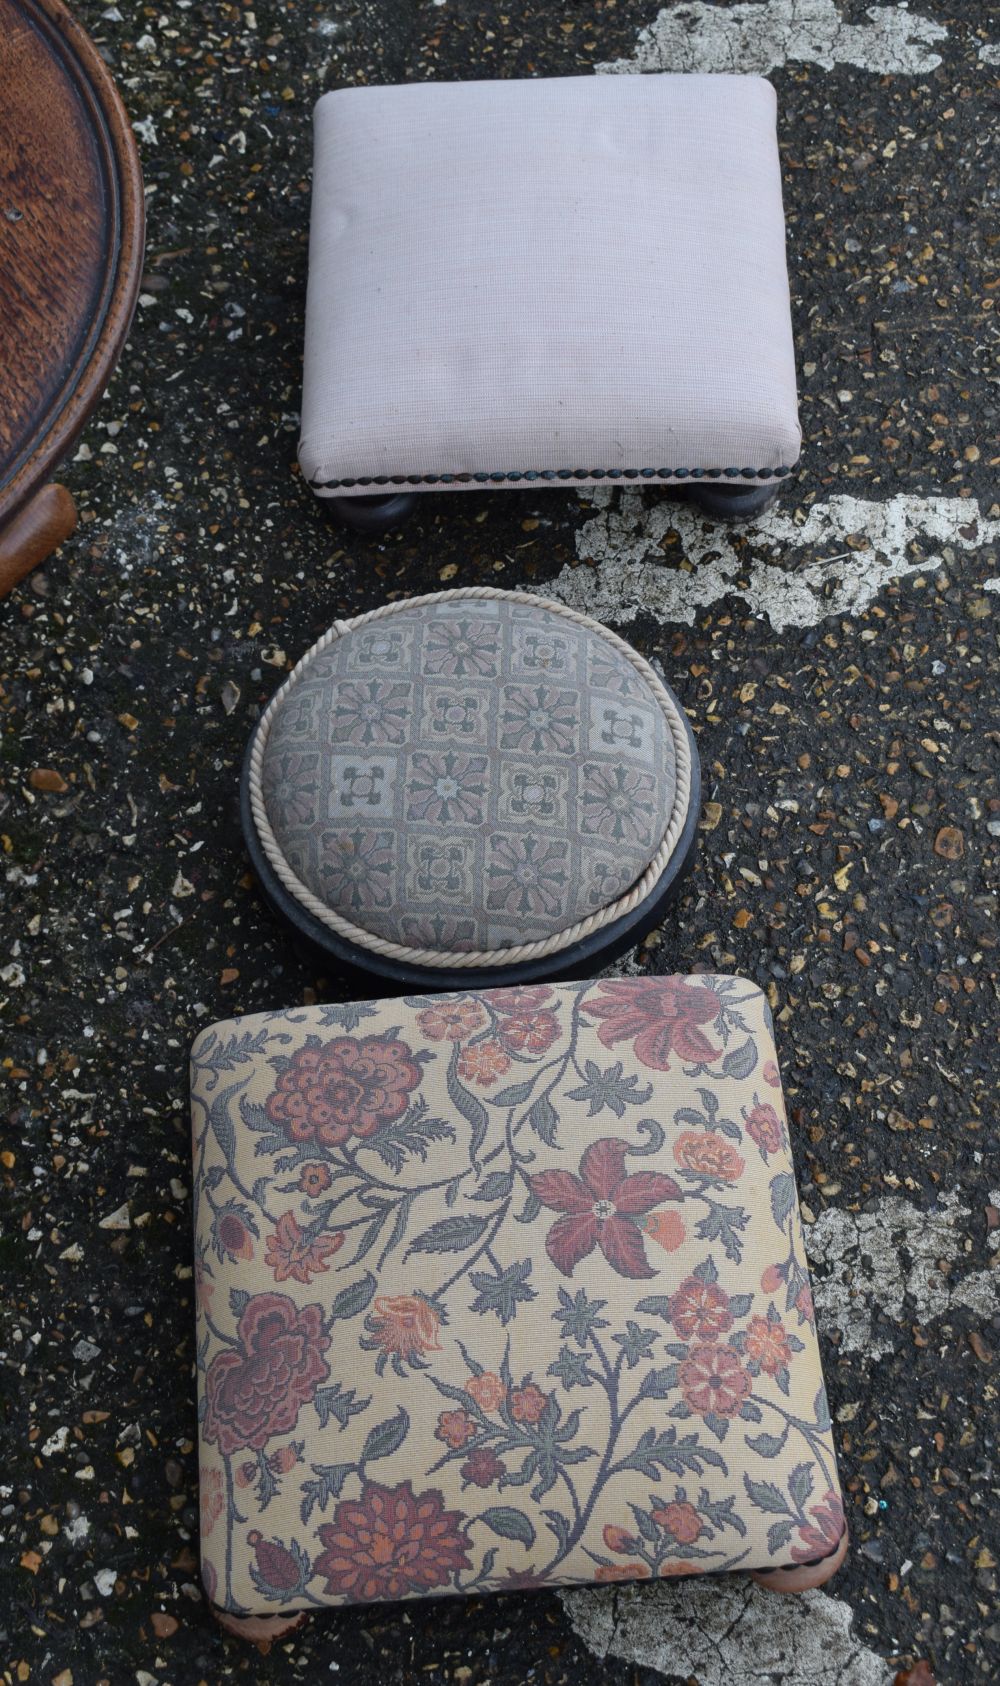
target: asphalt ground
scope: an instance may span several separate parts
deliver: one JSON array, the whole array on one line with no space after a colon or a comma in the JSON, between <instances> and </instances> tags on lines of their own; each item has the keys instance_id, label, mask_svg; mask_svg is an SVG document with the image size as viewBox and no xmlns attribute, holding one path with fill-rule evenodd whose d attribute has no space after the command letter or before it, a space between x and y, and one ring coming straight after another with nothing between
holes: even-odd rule
<instances>
[{"instance_id":1,"label":"asphalt ground","mask_svg":"<svg viewBox=\"0 0 1000 1686\"><path fill-rule=\"evenodd\" d=\"M83 514L76 536L0 608L2 1179L0 1680L77 1686L319 1681L511 1686L669 1681L876 1686L920 1658L948 1685L1000 1679L998 1400L1000 734L996 362L997 97L1000 27L976 1L920 0L919 13L825 0L678 7L657 34L652 0L539 7L449 0L444 4L83 4L76 7L113 67L140 136L148 195L147 277L122 365L65 476ZM706 778L701 852L675 911L635 963L649 971L737 970L767 987L775 1008L854 1551L835 1583L797 1608L716 1586L522 1596L330 1614L267 1654L222 1638L199 1594L186 1054L196 1029L213 1018L338 996L268 914L249 874L236 813L239 762L254 720L290 665L332 621L401 594L479 583L553 591L620 627L661 669L692 715ZM325 88L360 82L582 73L638 55L645 68L767 68L777 88L805 446L801 473L769 526L728 535L651 493L591 499L560 491L428 497L405 529L376 544L331 525L294 465L307 254L311 104Z\"/></svg>"}]
</instances>

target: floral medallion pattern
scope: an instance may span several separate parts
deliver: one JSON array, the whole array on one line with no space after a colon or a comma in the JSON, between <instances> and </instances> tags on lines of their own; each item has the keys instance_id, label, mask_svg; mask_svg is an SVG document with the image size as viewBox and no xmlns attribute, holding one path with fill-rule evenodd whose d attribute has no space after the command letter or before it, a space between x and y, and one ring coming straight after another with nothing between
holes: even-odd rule
<instances>
[{"instance_id":1,"label":"floral medallion pattern","mask_svg":"<svg viewBox=\"0 0 1000 1686\"><path fill-rule=\"evenodd\" d=\"M313 1008L234 1021L202 1032L192 1052L203 1575L212 1600L236 1614L589 1581L619 1581L811 1562L836 1548L844 1525L769 1013L760 991L742 980L704 975L534 987ZM487 661L490 646L441 640L441 663Z\"/></svg>"},{"instance_id":2,"label":"floral medallion pattern","mask_svg":"<svg viewBox=\"0 0 1000 1686\"><path fill-rule=\"evenodd\" d=\"M622 896L645 872L669 826L677 800L674 734L648 682L598 628L572 623L540 602L460 599L401 608L388 621L346 632L312 657L292 682L269 725L261 764L261 793L276 846L302 885L365 932L408 945L487 949L551 937Z\"/></svg>"}]
</instances>

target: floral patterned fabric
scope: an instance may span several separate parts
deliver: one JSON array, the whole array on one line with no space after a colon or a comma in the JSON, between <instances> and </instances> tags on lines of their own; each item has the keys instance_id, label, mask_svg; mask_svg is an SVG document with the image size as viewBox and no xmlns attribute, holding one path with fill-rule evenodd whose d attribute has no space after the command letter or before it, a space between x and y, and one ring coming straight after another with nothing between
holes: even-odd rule
<instances>
[{"instance_id":1,"label":"floral patterned fabric","mask_svg":"<svg viewBox=\"0 0 1000 1686\"><path fill-rule=\"evenodd\" d=\"M280 853L303 885L323 903L363 930L405 945L449 950L492 949L550 937L619 898L645 872L667 830L675 802L675 751L668 723L648 684L597 626L578 625L539 603L460 598L409 607L345 634L319 653L293 683L270 724L260 775L264 807Z\"/></svg>"},{"instance_id":2,"label":"floral patterned fabric","mask_svg":"<svg viewBox=\"0 0 1000 1686\"><path fill-rule=\"evenodd\" d=\"M839 1543L843 1517L769 1013L761 992L742 979L702 976L604 981L309 1008L221 1023L199 1035L192 1052L203 1574L210 1598L231 1612L271 1613L313 1605L791 1565L825 1556Z\"/></svg>"}]
</instances>

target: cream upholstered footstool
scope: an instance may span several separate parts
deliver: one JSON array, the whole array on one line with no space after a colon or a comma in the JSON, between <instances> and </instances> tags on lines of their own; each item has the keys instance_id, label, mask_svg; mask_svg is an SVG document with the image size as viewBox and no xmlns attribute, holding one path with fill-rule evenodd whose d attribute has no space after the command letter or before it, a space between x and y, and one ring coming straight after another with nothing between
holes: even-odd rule
<instances>
[{"instance_id":1,"label":"cream upholstered footstool","mask_svg":"<svg viewBox=\"0 0 1000 1686\"><path fill-rule=\"evenodd\" d=\"M741 979L706 975L541 986L304 1008L234 1020L203 1031L191 1050L203 1575L209 1599L227 1624L256 1638L283 1631L310 1607L580 1583L747 1571L783 1591L820 1584L840 1565L847 1542L768 1006L760 990Z\"/></svg>"},{"instance_id":2,"label":"cream upholstered footstool","mask_svg":"<svg viewBox=\"0 0 1000 1686\"><path fill-rule=\"evenodd\" d=\"M759 512L796 463L800 441L773 88L757 77L663 74L371 87L330 92L317 103L300 463L309 486L355 525L378 528L401 518L419 492L552 485L668 484L717 516Z\"/></svg>"}]
</instances>

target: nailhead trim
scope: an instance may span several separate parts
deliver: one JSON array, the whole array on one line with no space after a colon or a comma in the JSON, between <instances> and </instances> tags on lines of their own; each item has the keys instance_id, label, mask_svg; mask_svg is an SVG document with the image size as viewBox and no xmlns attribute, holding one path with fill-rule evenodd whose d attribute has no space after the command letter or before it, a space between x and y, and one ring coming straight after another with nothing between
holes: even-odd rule
<instances>
[{"instance_id":1,"label":"nailhead trim","mask_svg":"<svg viewBox=\"0 0 1000 1686\"><path fill-rule=\"evenodd\" d=\"M736 468L666 468L521 471L430 474L399 476L369 476L324 480L314 477L309 483L313 489L336 489L377 486L403 486L465 484L502 484L507 482L534 481L610 480L644 478L666 481L690 478L713 480L731 479L764 480L788 477L798 469L798 463L771 469Z\"/></svg>"}]
</instances>

